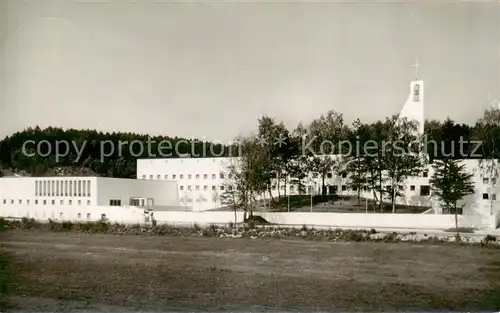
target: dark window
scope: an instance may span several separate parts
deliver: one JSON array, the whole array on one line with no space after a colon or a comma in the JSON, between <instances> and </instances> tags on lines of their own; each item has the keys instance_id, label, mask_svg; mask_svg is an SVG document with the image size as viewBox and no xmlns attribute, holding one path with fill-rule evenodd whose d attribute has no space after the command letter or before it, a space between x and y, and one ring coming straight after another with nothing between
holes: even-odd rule
<instances>
[{"instance_id":1,"label":"dark window","mask_svg":"<svg viewBox=\"0 0 500 313\"><path fill-rule=\"evenodd\" d=\"M347 186L346 185L342 185L342 191L346 191L347 190Z\"/></svg>"},{"instance_id":2,"label":"dark window","mask_svg":"<svg viewBox=\"0 0 500 313\"><path fill-rule=\"evenodd\" d=\"M411 191L415 191L416 187L415 189L415 185L411 185L410 188Z\"/></svg>"},{"instance_id":3,"label":"dark window","mask_svg":"<svg viewBox=\"0 0 500 313\"><path fill-rule=\"evenodd\" d=\"M332 176L332 173L327 173L327 178L332 178L333 174Z\"/></svg>"},{"instance_id":4,"label":"dark window","mask_svg":"<svg viewBox=\"0 0 500 313\"><path fill-rule=\"evenodd\" d=\"M121 206L121 200L115 200L113 199L109 201L110 205L111 206Z\"/></svg>"},{"instance_id":5,"label":"dark window","mask_svg":"<svg viewBox=\"0 0 500 313\"><path fill-rule=\"evenodd\" d=\"M426 196L430 195L430 186L426 185L422 185L421 187L420 185L420 196Z\"/></svg>"},{"instance_id":6,"label":"dark window","mask_svg":"<svg viewBox=\"0 0 500 313\"><path fill-rule=\"evenodd\" d=\"M428 171L424 171L422 175L423 175L424 178L427 178L428 176Z\"/></svg>"},{"instance_id":7,"label":"dark window","mask_svg":"<svg viewBox=\"0 0 500 313\"><path fill-rule=\"evenodd\" d=\"M488 200L489 198L489 194L487 193L483 193L482 197L484 201L485 200Z\"/></svg>"},{"instance_id":8,"label":"dark window","mask_svg":"<svg viewBox=\"0 0 500 313\"><path fill-rule=\"evenodd\" d=\"M342 178L346 178L347 177L347 173L345 172L344 172L341 174Z\"/></svg>"}]
</instances>

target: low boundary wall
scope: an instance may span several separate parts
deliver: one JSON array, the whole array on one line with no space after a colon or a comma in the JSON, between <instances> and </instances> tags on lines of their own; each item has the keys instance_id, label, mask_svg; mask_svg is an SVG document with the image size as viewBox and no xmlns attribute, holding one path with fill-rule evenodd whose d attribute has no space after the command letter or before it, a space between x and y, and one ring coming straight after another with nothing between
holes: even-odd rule
<instances>
[{"instance_id":1,"label":"low boundary wall","mask_svg":"<svg viewBox=\"0 0 500 313\"><path fill-rule=\"evenodd\" d=\"M431 214L401 214L379 213L335 213L283 212L278 213L268 212L256 212L253 214L261 216L271 223L292 226L310 226L338 228L398 228L421 229L447 229L456 227L454 215ZM25 217L42 221L55 220L79 221L83 222L100 220L104 213L110 222L130 224L145 223L144 209L133 207L97 206L43 206L15 205L13 206L0 206L0 217L20 218ZM158 211L153 213L158 224L189 225L197 224L201 226L212 224L226 224L243 221L243 212L239 211L235 213L230 211L191 212L178 211ZM459 227L468 227L477 226L476 216L458 216ZM494 224L498 222L498 216L491 216L487 228L495 228Z\"/></svg>"}]
</instances>

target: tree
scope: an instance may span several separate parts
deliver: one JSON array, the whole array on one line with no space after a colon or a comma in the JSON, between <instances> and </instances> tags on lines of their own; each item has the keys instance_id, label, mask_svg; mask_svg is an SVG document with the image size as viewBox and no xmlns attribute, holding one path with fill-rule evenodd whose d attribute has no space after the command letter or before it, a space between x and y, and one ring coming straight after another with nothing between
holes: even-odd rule
<instances>
[{"instance_id":1,"label":"tree","mask_svg":"<svg viewBox=\"0 0 500 313\"><path fill-rule=\"evenodd\" d=\"M434 173L430 180L434 195L439 199L448 213L454 212L455 216L455 227L458 228L458 212L457 203L467 195L474 193L473 174L467 172L465 165L459 160L448 158L435 160L433 165Z\"/></svg>"},{"instance_id":2,"label":"tree","mask_svg":"<svg viewBox=\"0 0 500 313\"><path fill-rule=\"evenodd\" d=\"M385 127L386 134L385 139L390 143L383 146L383 167L390 182L390 184L388 192L392 207L392 213L395 213L395 207L397 198L403 195L399 187L408 177L415 176L422 171L424 163L424 156L420 153L419 149L409 151L409 147L413 146L420 142L417 125L414 121L410 121L405 118L401 118L397 116L393 116L390 118L386 118Z\"/></svg>"},{"instance_id":3,"label":"tree","mask_svg":"<svg viewBox=\"0 0 500 313\"><path fill-rule=\"evenodd\" d=\"M333 172L339 172L342 165L342 161L337 155L334 159L329 156L341 153L340 148L340 143L344 140L348 138L349 129L344 123L343 115L335 111L331 110L325 114L314 120L310 124L307 128L307 139L315 139L312 145L314 153L312 154L314 171L320 173L322 180L322 196L325 196L327 192L325 181L327 174Z\"/></svg>"},{"instance_id":4,"label":"tree","mask_svg":"<svg viewBox=\"0 0 500 313\"><path fill-rule=\"evenodd\" d=\"M265 167L268 160L266 152L261 150L259 141L256 137L238 138L241 149L241 156L237 158L233 158L228 165L227 170L228 175L226 180L223 184L227 187L221 196L226 205L230 205L235 209L244 209L244 218L246 221L247 215L247 211L252 217L254 207L256 206L257 196L266 191L268 184Z\"/></svg>"},{"instance_id":5,"label":"tree","mask_svg":"<svg viewBox=\"0 0 500 313\"><path fill-rule=\"evenodd\" d=\"M490 184L489 193L491 212L495 209L493 208L494 202L490 191L493 190L493 178L496 178L500 176L500 142L498 142L498 138L500 138L500 109L497 107L485 110L482 118L479 119L474 128L474 139L475 139L481 142L481 157L479 161L480 172L483 177L488 178Z\"/></svg>"}]
</instances>

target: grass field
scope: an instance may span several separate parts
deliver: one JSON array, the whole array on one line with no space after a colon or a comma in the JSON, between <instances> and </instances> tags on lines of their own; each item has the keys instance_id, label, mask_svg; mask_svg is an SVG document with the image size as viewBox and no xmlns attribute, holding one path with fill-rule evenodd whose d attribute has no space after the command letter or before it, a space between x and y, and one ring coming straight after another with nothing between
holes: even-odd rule
<instances>
[{"instance_id":1,"label":"grass field","mask_svg":"<svg viewBox=\"0 0 500 313\"><path fill-rule=\"evenodd\" d=\"M3 233L0 244L10 255L17 271L16 288L11 291L11 302L19 308L36 311L66 308L72 302L79 308L103 308L107 305L125 307L129 309L181 309L205 311L213 310L324 311L386 311L414 309L446 309L462 311L494 310L500 308L500 249L471 246L370 243L340 243L301 241L200 238L93 235L70 233L58 233L14 230Z\"/></svg>"}]
</instances>

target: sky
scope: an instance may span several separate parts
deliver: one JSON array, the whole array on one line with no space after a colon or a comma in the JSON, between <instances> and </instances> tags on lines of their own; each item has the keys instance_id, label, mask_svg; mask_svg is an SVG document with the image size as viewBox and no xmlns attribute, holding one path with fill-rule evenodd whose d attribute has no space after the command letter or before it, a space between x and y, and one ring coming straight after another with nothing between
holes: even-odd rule
<instances>
[{"instance_id":1,"label":"sky","mask_svg":"<svg viewBox=\"0 0 500 313\"><path fill-rule=\"evenodd\" d=\"M270 115L293 129L300 122L306 123L331 109L343 113L347 123L356 118L369 122L399 113L408 95L410 81L416 77L413 65L417 58L420 65L418 75L425 83L425 118L442 120L448 116L457 121L473 123L494 100L500 100L500 4L496 2L377 2L193 1L186 2L70 0L60 1L0 0L0 138L30 126L53 126L191 137L226 142L237 136L255 130L259 116Z\"/></svg>"}]
</instances>

